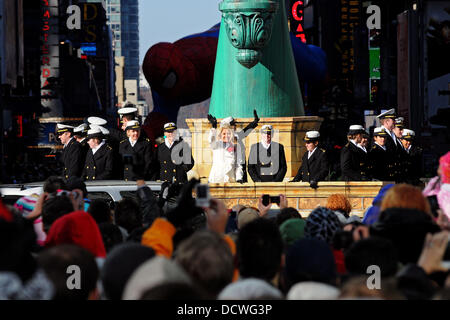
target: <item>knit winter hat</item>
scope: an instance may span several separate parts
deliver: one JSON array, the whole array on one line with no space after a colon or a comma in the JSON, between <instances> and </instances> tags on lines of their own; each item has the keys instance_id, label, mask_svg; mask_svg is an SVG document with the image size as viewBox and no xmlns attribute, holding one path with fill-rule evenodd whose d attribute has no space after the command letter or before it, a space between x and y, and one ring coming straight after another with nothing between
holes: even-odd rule
<instances>
[{"instance_id":1,"label":"knit winter hat","mask_svg":"<svg viewBox=\"0 0 450 320\"><path fill-rule=\"evenodd\" d=\"M372 206L368 208L368 209L364 215L362 222L362 223L367 225L371 225L377 221L380 213L379 208L380 210L381 203L384 197L388 190L394 186L394 184L388 184L382 188L374 199L372 203Z\"/></svg>"},{"instance_id":2,"label":"knit winter hat","mask_svg":"<svg viewBox=\"0 0 450 320\"><path fill-rule=\"evenodd\" d=\"M190 278L181 266L179 266L175 261L157 256L145 262L137 268L131 276L126 285L124 290L122 300L136 300L141 298L146 291L160 285L167 283L178 283L191 284L192 282Z\"/></svg>"},{"instance_id":3,"label":"knit winter hat","mask_svg":"<svg viewBox=\"0 0 450 320\"><path fill-rule=\"evenodd\" d=\"M63 244L75 244L89 251L96 257L105 257L106 253L100 231L95 221L89 213L82 211L75 211L59 218L52 224L45 242L45 246L48 247Z\"/></svg>"},{"instance_id":4,"label":"knit winter hat","mask_svg":"<svg viewBox=\"0 0 450 320\"><path fill-rule=\"evenodd\" d=\"M338 218L334 212L324 207L316 207L310 214L307 219L304 231L305 235L305 238L314 238L322 240L329 244L332 244L333 237L336 232L342 228L342 226Z\"/></svg>"},{"instance_id":5,"label":"knit winter hat","mask_svg":"<svg viewBox=\"0 0 450 320\"><path fill-rule=\"evenodd\" d=\"M315 282L302 282L294 285L289 291L287 295L287 300L334 300L338 299L340 292L336 287L327 284Z\"/></svg>"},{"instance_id":6,"label":"knit winter hat","mask_svg":"<svg viewBox=\"0 0 450 320\"><path fill-rule=\"evenodd\" d=\"M26 217L33 211L37 201L40 197L36 194L32 194L32 195L19 198L14 205L14 208L18 210L22 215L24 217Z\"/></svg>"},{"instance_id":7,"label":"knit winter hat","mask_svg":"<svg viewBox=\"0 0 450 320\"><path fill-rule=\"evenodd\" d=\"M440 174L442 182L447 184L450 183L450 152L447 152L445 155L440 158L439 163L440 164L439 167L441 172Z\"/></svg>"},{"instance_id":8,"label":"knit winter hat","mask_svg":"<svg viewBox=\"0 0 450 320\"><path fill-rule=\"evenodd\" d=\"M300 239L304 236L305 220L296 218L292 218L283 222L280 226L280 232L285 245L289 246L295 242L296 240Z\"/></svg>"},{"instance_id":9,"label":"knit winter hat","mask_svg":"<svg viewBox=\"0 0 450 320\"><path fill-rule=\"evenodd\" d=\"M155 256L155 252L152 248L136 243L123 243L125 244L118 245L108 254L101 272L101 278L105 296L110 300L120 300L127 282L133 273L141 264Z\"/></svg>"},{"instance_id":10,"label":"knit winter hat","mask_svg":"<svg viewBox=\"0 0 450 320\"><path fill-rule=\"evenodd\" d=\"M230 284L224 288L218 296L218 300L257 300L278 299L282 299L283 297L282 293L279 290L263 280L255 278L246 278Z\"/></svg>"},{"instance_id":11,"label":"knit winter hat","mask_svg":"<svg viewBox=\"0 0 450 320\"><path fill-rule=\"evenodd\" d=\"M332 283L335 281L337 274L335 259L331 249L329 245L323 241L318 239L300 239L293 243L287 252L285 261L286 265L284 270L288 286L291 286L299 282L306 281L314 281L324 283Z\"/></svg>"},{"instance_id":12,"label":"knit winter hat","mask_svg":"<svg viewBox=\"0 0 450 320\"><path fill-rule=\"evenodd\" d=\"M245 225L254 220L260 217L259 213L256 209L249 207L238 212L237 217L237 226L239 230L243 228Z\"/></svg>"}]
</instances>

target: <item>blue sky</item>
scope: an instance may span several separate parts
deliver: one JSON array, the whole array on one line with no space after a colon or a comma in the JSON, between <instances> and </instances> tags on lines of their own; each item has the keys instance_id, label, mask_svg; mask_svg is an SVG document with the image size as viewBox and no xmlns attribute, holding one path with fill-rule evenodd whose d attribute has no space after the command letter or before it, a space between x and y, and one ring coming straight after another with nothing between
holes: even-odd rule
<instances>
[{"instance_id":1,"label":"blue sky","mask_svg":"<svg viewBox=\"0 0 450 320\"><path fill-rule=\"evenodd\" d=\"M140 57L141 64L148 49L153 45L159 42L173 42L187 35L204 31L208 29L220 21L220 12L217 6L222 0L139 0Z\"/></svg>"}]
</instances>

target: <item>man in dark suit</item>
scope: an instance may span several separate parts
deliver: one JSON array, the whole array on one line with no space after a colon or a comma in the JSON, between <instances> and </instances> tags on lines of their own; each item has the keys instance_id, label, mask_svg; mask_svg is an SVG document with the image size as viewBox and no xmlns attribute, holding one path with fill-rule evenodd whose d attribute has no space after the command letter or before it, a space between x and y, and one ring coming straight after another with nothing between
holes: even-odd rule
<instances>
[{"instance_id":1,"label":"man in dark suit","mask_svg":"<svg viewBox=\"0 0 450 320\"><path fill-rule=\"evenodd\" d=\"M90 149L87 154L85 164L83 171L83 178L88 181L91 180L105 180L112 179L113 169L113 151L111 147L104 142L102 132L98 126L88 131L87 139Z\"/></svg>"},{"instance_id":2,"label":"man in dark suit","mask_svg":"<svg viewBox=\"0 0 450 320\"><path fill-rule=\"evenodd\" d=\"M296 182L301 181L310 183L311 187L316 188L319 181L325 180L329 173L329 167L327 155L325 150L318 147L320 135L319 131L308 131L306 134L304 139L306 144L306 151L302 158L302 164L292 182Z\"/></svg>"},{"instance_id":3,"label":"man in dark suit","mask_svg":"<svg viewBox=\"0 0 450 320\"><path fill-rule=\"evenodd\" d=\"M282 182L287 170L285 155L283 145L272 141L273 126L269 125L264 125L261 130L261 142L252 145L250 151L248 162L248 171L251 177L254 182Z\"/></svg>"},{"instance_id":4,"label":"man in dark suit","mask_svg":"<svg viewBox=\"0 0 450 320\"><path fill-rule=\"evenodd\" d=\"M172 183L179 183L181 184L187 182L187 172L193 168L194 162L191 149L187 143L183 141L181 137L177 140L175 140L177 126L173 122L164 124L164 129L165 141L158 146L154 158L152 168L152 180L166 181Z\"/></svg>"},{"instance_id":5,"label":"man in dark suit","mask_svg":"<svg viewBox=\"0 0 450 320\"><path fill-rule=\"evenodd\" d=\"M56 131L57 135L59 139L63 145L63 150L61 156L61 160L64 166L63 170L62 175L65 179L69 179L72 177L80 177L82 172L83 163L84 159L82 157L82 148L80 144L76 140L73 136L73 131L74 127L72 126L61 124L57 124Z\"/></svg>"},{"instance_id":6,"label":"man in dark suit","mask_svg":"<svg viewBox=\"0 0 450 320\"><path fill-rule=\"evenodd\" d=\"M128 137L120 142L119 151L122 161L123 167L123 177L125 181L141 179L150 179L150 171L152 163L152 147L148 138L145 138L140 135L141 129L139 122L135 120L132 120L127 122L126 130Z\"/></svg>"},{"instance_id":7,"label":"man in dark suit","mask_svg":"<svg viewBox=\"0 0 450 320\"><path fill-rule=\"evenodd\" d=\"M340 158L342 177L344 181L360 181L369 180L369 174L368 151L363 143L363 138L366 132L361 125L351 125L347 137L349 142L342 148Z\"/></svg>"}]
</instances>

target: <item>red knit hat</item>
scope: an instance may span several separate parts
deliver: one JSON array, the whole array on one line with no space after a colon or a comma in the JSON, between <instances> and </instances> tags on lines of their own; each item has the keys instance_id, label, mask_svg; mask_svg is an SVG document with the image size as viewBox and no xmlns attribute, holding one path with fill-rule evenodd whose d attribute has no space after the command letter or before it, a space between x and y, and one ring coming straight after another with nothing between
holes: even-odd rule
<instances>
[{"instance_id":1,"label":"red knit hat","mask_svg":"<svg viewBox=\"0 0 450 320\"><path fill-rule=\"evenodd\" d=\"M91 252L96 257L106 257L106 252L99 229L95 221L91 216L91 215L83 211L76 211L69 214L67 214L57 219L52 225L48 233L45 246L49 247L61 244L74 244L84 248Z\"/></svg>"},{"instance_id":2,"label":"red knit hat","mask_svg":"<svg viewBox=\"0 0 450 320\"><path fill-rule=\"evenodd\" d=\"M13 220L13 216L11 212L6 208L0 198L0 218L6 221L7 222L12 222Z\"/></svg>"}]
</instances>

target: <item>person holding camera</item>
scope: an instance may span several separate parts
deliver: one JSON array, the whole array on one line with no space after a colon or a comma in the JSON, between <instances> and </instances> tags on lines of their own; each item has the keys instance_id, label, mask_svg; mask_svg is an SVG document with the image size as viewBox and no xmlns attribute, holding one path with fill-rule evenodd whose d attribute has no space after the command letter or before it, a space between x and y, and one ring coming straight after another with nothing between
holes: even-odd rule
<instances>
[{"instance_id":1,"label":"person holding camera","mask_svg":"<svg viewBox=\"0 0 450 320\"><path fill-rule=\"evenodd\" d=\"M303 155L302 160L302 164L293 180L290 182L299 182L297 181L309 182L312 188L317 188L317 182L325 180L329 172L329 167L327 155L325 150L321 148L318 148L320 133L317 131L307 131L304 139L306 146L307 152Z\"/></svg>"},{"instance_id":2,"label":"person holding camera","mask_svg":"<svg viewBox=\"0 0 450 320\"><path fill-rule=\"evenodd\" d=\"M120 143L119 148L119 152L123 165L123 178L125 181L134 180L141 178L148 179L150 175L150 171L152 163L152 147L148 138L143 138L141 135L141 127L138 121L132 120L127 122L125 129L129 139L123 139Z\"/></svg>"},{"instance_id":3,"label":"person holding camera","mask_svg":"<svg viewBox=\"0 0 450 320\"><path fill-rule=\"evenodd\" d=\"M84 180L107 180L112 178L113 170L113 151L111 147L103 141L104 136L99 126L94 128L88 131L87 139L90 149L87 154L82 176L83 176Z\"/></svg>"},{"instance_id":4,"label":"person holding camera","mask_svg":"<svg viewBox=\"0 0 450 320\"><path fill-rule=\"evenodd\" d=\"M64 167L62 175L66 179L73 177L80 177L82 172L84 158L83 157L81 144L73 137L75 127L58 123L56 127L56 133L60 141L63 145L63 150L61 155L61 159L63 163Z\"/></svg>"},{"instance_id":5,"label":"person holding camera","mask_svg":"<svg viewBox=\"0 0 450 320\"><path fill-rule=\"evenodd\" d=\"M158 146L154 156L154 162L152 174L152 180L157 180L166 181L172 183L185 183L188 181L187 176L187 172L193 168L194 164L194 160L192 156L192 152L190 147L181 137L175 140L177 127L175 123L171 122L164 125L164 129L165 141Z\"/></svg>"},{"instance_id":6,"label":"person holding camera","mask_svg":"<svg viewBox=\"0 0 450 320\"><path fill-rule=\"evenodd\" d=\"M248 170L251 177L254 182L282 182L287 171L287 167L283 145L272 141L273 126L269 125L264 125L261 130L261 141L251 146L248 163Z\"/></svg>"}]
</instances>

